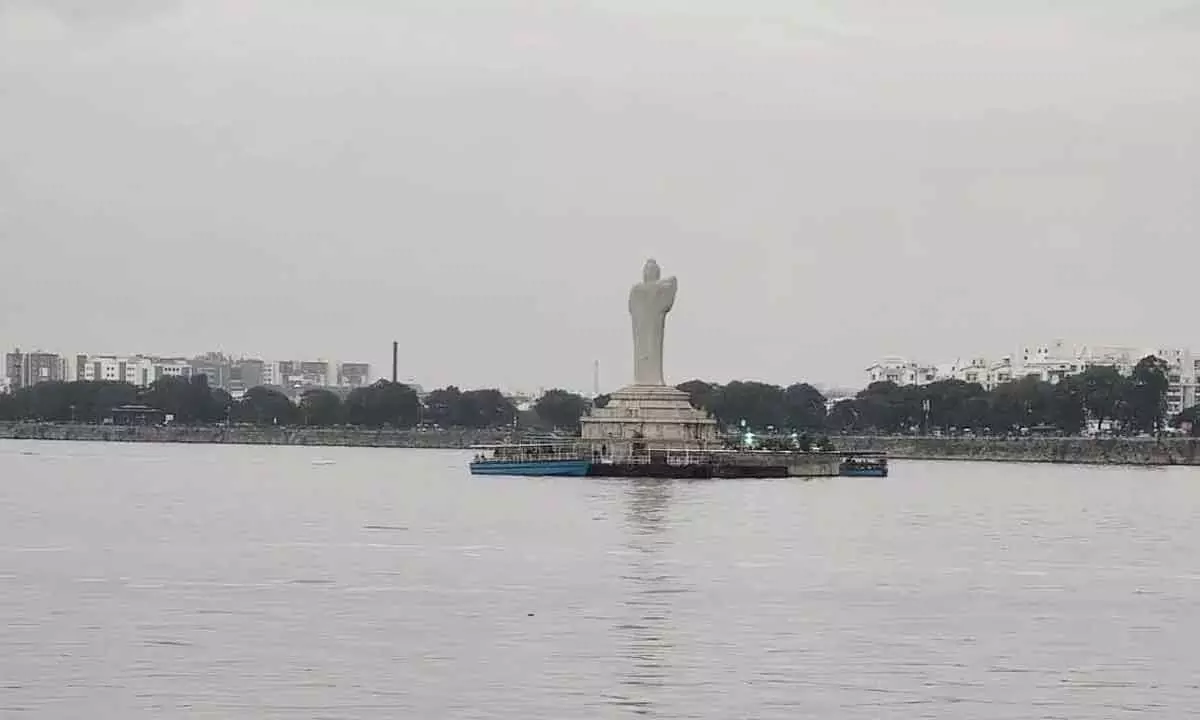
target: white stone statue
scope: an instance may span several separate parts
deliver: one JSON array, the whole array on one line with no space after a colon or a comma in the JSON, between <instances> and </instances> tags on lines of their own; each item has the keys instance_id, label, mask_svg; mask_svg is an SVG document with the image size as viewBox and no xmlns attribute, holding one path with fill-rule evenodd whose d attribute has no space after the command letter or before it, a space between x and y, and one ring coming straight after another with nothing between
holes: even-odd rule
<instances>
[{"instance_id":1,"label":"white stone statue","mask_svg":"<svg viewBox=\"0 0 1200 720\"><path fill-rule=\"evenodd\" d=\"M649 259L644 266L643 281L632 287L629 298L629 309L632 320L634 348L634 384L638 386L661 386L665 385L663 370L663 352L665 321L667 313L672 309L677 290L677 281L675 277L661 279L661 271L655 260Z\"/></svg>"}]
</instances>

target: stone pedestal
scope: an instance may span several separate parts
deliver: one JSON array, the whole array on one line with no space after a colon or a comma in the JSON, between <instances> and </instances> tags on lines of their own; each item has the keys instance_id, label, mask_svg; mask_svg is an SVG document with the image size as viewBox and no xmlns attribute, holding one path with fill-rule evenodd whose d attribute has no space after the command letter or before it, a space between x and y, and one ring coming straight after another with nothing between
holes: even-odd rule
<instances>
[{"instance_id":1,"label":"stone pedestal","mask_svg":"<svg viewBox=\"0 0 1200 720\"><path fill-rule=\"evenodd\" d=\"M691 450L714 449L719 446L717 424L707 413L692 407L687 394L673 387L653 385L633 385L613 393L607 407L593 409L590 415L581 419L582 427L581 437L593 452L609 458L620 459L632 456L641 456L656 450Z\"/></svg>"}]
</instances>

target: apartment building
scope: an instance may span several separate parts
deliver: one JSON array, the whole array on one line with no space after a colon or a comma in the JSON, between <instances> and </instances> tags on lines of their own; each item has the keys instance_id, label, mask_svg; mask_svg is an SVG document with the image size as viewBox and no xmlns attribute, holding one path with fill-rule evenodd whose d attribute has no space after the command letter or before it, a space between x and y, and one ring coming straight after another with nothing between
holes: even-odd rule
<instances>
[{"instance_id":1,"label":"apartment building","mask_svg":"<svg viewBox=\"0 0 1200 720\"><path fill-rule=\"evenodd\" d=\"M901 385L923 385L940 380L953 379L979 384L989 391L1001 384L1025 377L1032 376L1049 383L1056 383L1095 367L1111 367L1128 376L1141 359L1149 355L1154 355L1164 360L1168 367L1167 415L1171 416L1200 403L1200 357L1185 348L1141 348L1133 346L1067 345L1060 339L1052 343L1023 346L1015 356L1006 356L997 361L980 358L943 365L929 365L893 357L883 359L866 370L868 382L888 381Z\"/></svg>"},{"instance_id":2,"label":"apartment building","mask_svg":"<svg viewBox=\"0 0 1200 720\"><path fill-rule=\"evenodd\" d=\"M339 363L337 371L337 386L347 388L363 387L370 384L370 365L366 363Z\"/></svg>"},{"instance_id":3,"label":"apartment building","mask_svg":"<svg viewBox=\"0 0 1200 720\"><path fill-rule=\"evenodd\" d=\"M8 389L14 391L44 382L62 381L66 379L66 364L64 358L57 354L39 351L27 353L18 348L5 355L5 376Z\"/></svg>"},{"instance_id":4,"label":"apartment building","mask_svg":"<svg viewBox=\"0 0 1200 720\"><path fill-rule=\"evenodd\" d=\"M138 355L127 356L117 355L77 355L75 361L75 379L86 381L99 381L122 382L140 387L144 387L163 377L176 377L189 378L196 374L195 369L189 361L181 358L160 358Z\"/></svg>"}]
</instances>

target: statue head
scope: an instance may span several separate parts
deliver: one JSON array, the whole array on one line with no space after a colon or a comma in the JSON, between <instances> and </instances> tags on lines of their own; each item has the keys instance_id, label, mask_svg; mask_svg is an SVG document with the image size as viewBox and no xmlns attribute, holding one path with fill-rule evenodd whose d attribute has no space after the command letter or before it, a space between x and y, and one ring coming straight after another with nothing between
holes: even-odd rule
<instances>
[{"instance_id":1,"label":"statue head","mask_svg":"<svg viewBox=\"0 0 1200 720\"><path fill-rule=\"evenodd\" d=\"M661 277L661 271L658 265L654 259L648 259L645 264L643 272L643 278L645 282L657 282Z\"/></svg>"}]
</instances>

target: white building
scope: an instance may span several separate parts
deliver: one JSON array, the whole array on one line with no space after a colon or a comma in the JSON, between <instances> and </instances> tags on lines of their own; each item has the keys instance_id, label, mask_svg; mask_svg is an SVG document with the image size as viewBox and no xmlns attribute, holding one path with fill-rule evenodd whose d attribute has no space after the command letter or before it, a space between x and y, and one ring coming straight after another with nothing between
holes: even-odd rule
<instances>
[{"instance_id":1,"label":"white building","mask_svg":"<svg viewBox=\"0 0 1200 720\"><path fill-rule=\"evenodd\" d=\"M1155 353L1168 364L1167 416L1171 417L1199 403L1197 386L1200 373L1200 357L1196 357L1188 349L1160 349Z\"/></svg>"},{"instance_id":2,"label":"white building","mask_svg":"<svg viewBox=\"0 0 1200 720\"><path fill-rule=\"evenodd\" d=\"M128 383L137 386L147 386L154 381L154 370L153 361L149 358L138 356L97 355L81 355L76 357L75 367L76 379L90 382L103 381Z\"/></svg>"},{"instance_id":3,"label":"white building","mask_svg":"<svg viewBox=\"0 0 1200 720\"><path fill-rule=\"evenodd\" d=\"M969 383L976 383L989 390L1014 378L1011 358L1006 357L997 362L981 358L940 364L927 364L909 361L898 357L887 357L866 370L869 383L878 382L891 382L901 386L915 385L919 386L947 380L958 380Z\"/></svg>"},{"instance_id":4,"label":"white building","mask_svg":"<svg viewBox=\"0 0 1200 720\"><path fill-rule=\"evenodd\" d=\"M943 365L927 365L894 357L886 358L867 369L868 382L888 381L900 385L920 385L951 378L970 383L978 383L988 391L1007 382L1033 376L1045 382L1055 383L1095 367L1112 367L1128 377L1140 360L1149 355L1156 355L1168 364L1167 415L1172 416L1189 407L1200 404L1200 357L1185 348L1141 348L1130 346L1107 346L1093 345L1067 346L1061 339L1049 344L1023 346L1015 356L1006 356L997 361L980 358Z\"/></svg>"},{"instance_id":5,"label":"white building","mask_svg":"<svg viewBox=\"0 0 1200 720\"><path fill-rule=\"evenodd\" d=\"M75 361L75 376L76 380L122 382L141 387L148 386L158 379L164 377L179 377L190 378L193 373L193 366L185 360L156 358L138 355L130 356L106 355L78 355Z\"/></svg>"},{"instance_id":6,"label":"white building","mask_svg":"<svg viewBox=\"0 0 1200 720\"><path fill-rule=\"evenodd\" d=\"M929 384L937 379L937 368L933 366L927 366L906 360L900 357L890 356L883 359L866 369L870 383L881 382L889 382L902 386Z\"/></svg>"}]
</instances>

